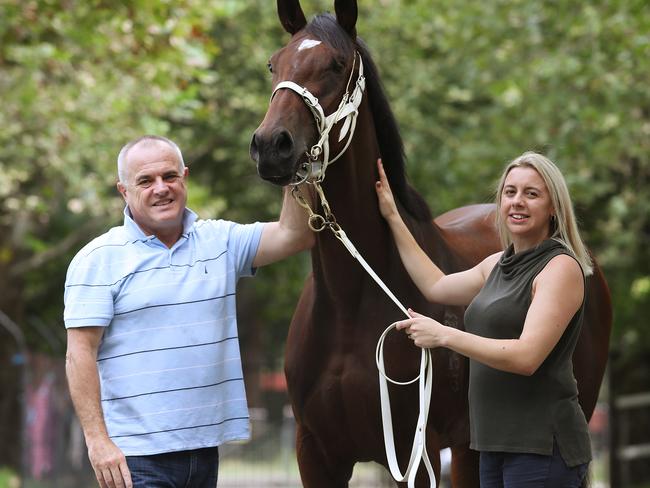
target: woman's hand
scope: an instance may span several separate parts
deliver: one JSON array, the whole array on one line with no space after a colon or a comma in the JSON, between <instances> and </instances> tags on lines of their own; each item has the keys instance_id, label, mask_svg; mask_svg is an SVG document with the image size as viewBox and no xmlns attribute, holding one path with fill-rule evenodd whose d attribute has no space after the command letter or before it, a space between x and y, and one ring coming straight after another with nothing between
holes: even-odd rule
<instances>
[{"instance_id":1,"label":"woman's hand","mask_svg":"<svg viewBox=\"0 0 650 488\"><path fill-rule=\"evenodd\" d=\"M415 345L422 348L428 348L441 347L445 345L447 327L435 320L420 314L410 309L408 311L412 318L396 322L396 330L404 330L408 337L413 340Z\"/></svg>"},{"instance_id":2,"label":"woman's hand","mask_svg":"<svg viewBox=\"0 0 650 488\"><path fill-rule=\"evenodd\" d=\"M380 157L377 162L379 177L379 181L376 182L376 189L380 211L383 217L388 220L392 217L399 215L393 195L383 167Z\"/></svg>"}]
</instances>

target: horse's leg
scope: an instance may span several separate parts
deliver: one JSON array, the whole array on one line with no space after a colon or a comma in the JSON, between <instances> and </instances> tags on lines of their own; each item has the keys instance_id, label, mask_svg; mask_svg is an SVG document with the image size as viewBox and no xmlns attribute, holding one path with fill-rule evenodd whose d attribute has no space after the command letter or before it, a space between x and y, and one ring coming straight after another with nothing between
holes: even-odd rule
<instances>
[{"instance_id":1,"label":"horse's leg","mask_svg":"<svg viewBox=\"0 0 650 488\"><path fill-rule=\"evenodd\" d=\"M468 443L460 446L452 447L452 455L451 478L453 488L479 488L479 452L470 449Z\"/></svg>"},{"instance_id":2,"label":"horse's leg","mask_svg":"<svg viewBox=\"0 0 650 488\"><path fill-rule=\"evenodd\" d=\"M333 462L329 460L314 436L306 427L298 423L297 428L296 446L297 456L301 479L304 488L347 488L353 469L353 463Z\"/></svg>"}]
</instances>

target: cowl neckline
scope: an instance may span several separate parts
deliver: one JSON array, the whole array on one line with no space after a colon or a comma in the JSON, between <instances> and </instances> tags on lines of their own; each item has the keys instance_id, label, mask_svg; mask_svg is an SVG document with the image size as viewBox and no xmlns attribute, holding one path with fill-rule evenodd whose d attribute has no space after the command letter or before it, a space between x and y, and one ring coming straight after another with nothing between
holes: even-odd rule
<instances>
[{"instance_id":1,"label":"cowl neckline","mask_svg":"<svg viewBox=\"0 0 650 488\"><path fill-rule=\"evenodd\" d=\"M553 239L546 239L536 246L532 248L519 252L515 253L513 243L505 250L498 263L498 265L505 279L511 279L518 275L519 271L527 268L529 264L536 262L541 256L553 249L562 247L562 244Z\"/></svg>"}]
</instances>

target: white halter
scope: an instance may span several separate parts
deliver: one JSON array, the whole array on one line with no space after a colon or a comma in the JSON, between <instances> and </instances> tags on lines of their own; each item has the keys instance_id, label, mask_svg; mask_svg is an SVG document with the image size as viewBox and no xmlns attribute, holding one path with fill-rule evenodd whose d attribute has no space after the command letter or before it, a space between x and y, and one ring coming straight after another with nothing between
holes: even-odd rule
<instances>
[{"instance_id":1,"label":"white halter","mask_svg":"<svg viewBox=\"0 0 650 488\"><path fill-rule=\"evenodd\" d=\"M356 119L365 88L365 78L363 74L363 63L359 54L355 53L352 69L346 86L346 90L336 111L326 117L318 99L308 89L290 81L283 81L278 83L271 96L271 100L279 89L289 89L299 94L313 114L319 134L319 141L306 153L308 160L301 165L292 184L296 185L308 180L322 181L325 176L325 172L329 164L333 163L345 152L353 137L356 124ZM329 134L335 124L344 119L338 138L339 142L347 136L348 138L343 148L335 158L329 160ZM359 68L358 77L351 95L349 90L354 72L357 56L359 57Z\"/></svg>"}]
</instances>

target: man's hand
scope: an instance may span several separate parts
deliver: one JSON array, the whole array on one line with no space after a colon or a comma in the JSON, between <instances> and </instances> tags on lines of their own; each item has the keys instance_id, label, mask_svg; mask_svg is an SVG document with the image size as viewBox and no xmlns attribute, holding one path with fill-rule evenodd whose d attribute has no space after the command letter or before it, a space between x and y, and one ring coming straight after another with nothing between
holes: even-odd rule
<instances>
[{"instance_id":1,"label":"man's hand","mask_svg":"<svg viewBox=\"0 0 650 488\"><path fill-rule=\"evenodd\" d=\"M127 465L125 455L109 438L99 440L93 441L88 443L88 451L90 461L95 473L96 478L101 488L132 488L132 482L130 472Z\"/></svg>"}]
</instances>

